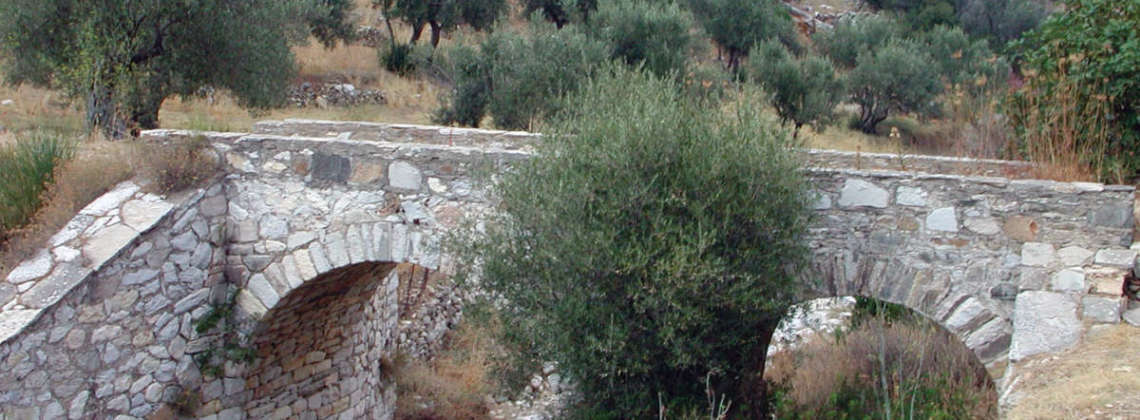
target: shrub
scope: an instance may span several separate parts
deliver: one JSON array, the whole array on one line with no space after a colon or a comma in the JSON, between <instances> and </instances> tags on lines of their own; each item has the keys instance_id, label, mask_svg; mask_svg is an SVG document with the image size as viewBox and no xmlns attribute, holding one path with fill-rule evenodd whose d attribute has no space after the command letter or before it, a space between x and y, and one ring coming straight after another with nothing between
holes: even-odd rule
<instances>
[{"instance_id":1,"label":"shrub","mask_svg":"<svg viewBox=\"0 0 1140 420\"><path fill-rule=\"evenodd\" d=\"M416 68L415 62L412 57L413 46L406 44L394 44L381 54L381 61L385 69L402 77L406 77L414 72Z\"/></svg>"},{"instance_id":2,"label":"shrub","mask_svg":"<svg viewBox=\"0 0 1140 420\"><path fill-rule=\"evenodd\" d=\"M497 31L480 44L478 50L459 48L451 59L454 64L452 78L455 83L450 99L436 114L436 121L444 124L459 123L476 127L486 111L491 115L497 127L508 129L527 129L558 110L558 97L574 90L596 65L606 60L606 51L603 44L587 37L577 27L557 31L542 22L534 22L530 37L505 31Z\"/></svg>"},{"instance_id":3,"label":"shrub","mask_svg":"<svg viewBox=\"0 0 1140 420\"><path fill-rule=\"evenodd\" d=\"M142 167L140 172L153 183L148 187L153 191L164 194L178 192L197 185L212 178L218 174L218 162L206 138L199 135L186 140L177 140L161 144L148 145L143 150L141 159Z\"/></svg>"},{"instance_id":4,"label":"shrub","mask_svg":"<svg viewBox=\"0 0 1140 420\"><path fill-rule=\"evenodd\" d=\"M659 77L684 72L694 39L690 32L693 25L691 16L674 3L652 3L646 0L622 0L602 3L590 24L590 34L600 39L609 46L612 58L619 59L630 65L641 65Z\"/></svg>"},{"instance_id":5,"label":"shrub","mask_svg":"<svg viewBox=\"0 0 1140 420\"><path fill-rule=\"evenodd\" d=\"M707 376L716 395L727 395L739 412L762 416L761 396L765 349L779 319L801 287L796 273L807 255L803 239L810 217L810 195L787 136L750 106L740 106L735 114L715 112L684 98L675 82L615 66L607 69L568 99L534 159L518 162L492 189L501 210L481 233L469 232L453 249L464 258L459 267L480 267L478 284L500 306L504 325L544 360L554 360L574 380L584 402L575 408L581 416L595 418L644 418L654 414L660 400L684 412L686 407L705 407ZM461 275L472 282L471 271Z\"/></svg>"},{"instance_id":6,"label":"shrub","mask_svg":"<svg viewBox=\"0 0 1140 420\"><path fill-rule=\"evenodd\" d=\"M495 331L464 322L446 336L443 350L432 361L414 360L404 356L398 357L392 369L397 391L396 419L407 420L467 420L492 418L483 399L494 390L493 374L500 368L498 354L502 351L494 339Z\"/></svg>"},{"instance_id":7,"label":"shrub","mask_svg":"<svg viewBox=\"0 0 1140 420\"><path fill-rule=\"evenodd\" d=\"M776 109L783 123L792 122L794 126L793 137L798 137L799 129L805 124L812 124L818 131L822 131L822 125L831 121L834 117L834 109L845 94L843 83L828 60L813 56L798 60L791 57L784 46L771 40L761 44L749 60L749 73L771 96L771 103Z\"/></svg>"},{"instance_id":8,"label":"shrub","mask_svg":"<svg viewBox=\"0 0 1140 420\"><path fill-rule=\"evenodd\" d=\"M41 133L36 133L18 140L13 144L0 146L0 242L5 241L12 231L27 224L43 202L43 193L52 182L57 167L65 160L70 158L74 148L73 143L58 136Z\"/></svg>"},{"instance_id":9,"label":"shrub","mask_svg":"<svg viewBox=\"0 0 1140 420\"><path fill-rule=\"evenodd\" d=\"M852 100L861 107L860 128L864 133L873 134L878 123L886 119L890 112L914 112L930 114L937 111L938 105L934 99L943 91L937 71L931 71L930 64L934 59L915 42L893 40L878 50L860 52L855 67L847 76Z\"/></svg>"},{"instance_id":10,"label":"shrub","mask_svg":"<svg viewBox=\"0 0 1140 420\"><path fill-rule=\"evenodd\" d=\"M1136 69L1140 68L1140 34L1135 29L1140 26L1140 3L1105 0L1070 0L1065 2L1064 13L1053 15L1015 46L1025 57L1023 68L1033 79L1014 100L1012 116L1019 131L1049 135L1053 129L1047 125L1033 124L1029 112L1040 114L1039 121L1063 121L1071 116L1079 119L1073 122L1075 133L1097 132L1104 128L1106 141L1100 158L1106 159L1105 166L1121 180L1135 176L1140 170L1140 111L1140 78L1136 78ZM1079 149L1099 149L1096 145L1086 146L1082 133L1072 140ZM1028 104L1022 99L1025 95L1048 99ZM1064 100L1053 99L1064 93ZM1024 141L1029 142L1033 138L1025 137Z\"/></svg>"}]
</instances>

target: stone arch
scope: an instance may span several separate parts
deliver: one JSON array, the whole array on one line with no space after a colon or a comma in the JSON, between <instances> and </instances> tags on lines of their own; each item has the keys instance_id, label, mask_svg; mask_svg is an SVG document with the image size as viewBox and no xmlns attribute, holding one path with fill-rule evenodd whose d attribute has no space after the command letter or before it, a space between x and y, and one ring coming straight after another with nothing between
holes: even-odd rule
<instances>
[{"instance_id":1,"label":"stone arch","mask_svg":"<svg viewBox=\"0 0 1140 420\"><path fill-rule=\"evenodd\" d=\"M236 390L244 385L242 409L252 418L300 416L380 419L391 417L395 406L394 387L387 383L385 368L395 350L398 327L397 264L408 262L434 269L439 267L438 235L417 225L387 222L351 224L338 230L323 232L291 250L282 250L261 271L251 274L238 298L239 316L249 320L244 328L256 358L244 368L244 384L234 384Z\"/></svg>"},{"instance_id":2,"label":"stone arch","mask_svg":"<svg viewBox=\"0 0 1140 420\"><path fill-rule=\"evenodd\" d=\"M864 252L856 249L817 255L808 275L813 279L807 299L825 297L862 296L902 305L923 315L964 343L989 370L992 381L999 383L1012 339L1013 326L1011 314L1011 304L995 297L989 289L977 285L984 284L987 276L1008 276L1007 272L992 266L1001 262L977 260L965 270L945 267L927 262L920 258Z\"/></svg>"}]
</instances>

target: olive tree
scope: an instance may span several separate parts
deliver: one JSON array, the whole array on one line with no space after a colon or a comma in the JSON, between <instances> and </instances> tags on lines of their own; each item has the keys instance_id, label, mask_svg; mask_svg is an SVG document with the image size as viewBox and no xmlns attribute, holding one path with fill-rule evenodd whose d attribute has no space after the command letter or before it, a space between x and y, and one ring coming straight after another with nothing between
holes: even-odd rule
<instances>
[{"instance_id":1,"label":"olive tree","mask_svg":"<svg viewBox=\"0 0 1140 420\"><path fill-rule=\"evenodd\" d=\"M577 27L556 30L545 22L534 21L528 35L505 31L495 31L476 47L459 47L452 51L450 76L454 85L442 108L437 111L434 120L443 124L457 123L477 127L485 115L490 114L496 127L507 129L529 129L559 109L559 97L573 91L595 66L607 60L606 47L601 41L588 37Z\"/></svg>"},{"instance_id":2,"label":"olive tree","mask_svg":"<svg viewBox=\"0 0 1140 420\"><path fill-rule=\"evenodd\" d=\"M796 45L796 33L789 14L779 0L690 0L690 6L705 32L728 54L726 66L733 71L737 70L742 58L748 55L750 49L759 42L770 39L778 39L789 45Z\"/></svg>"},{"instance_id":3,"label":"olive tree","mask_svg":"<svg viewBox=\"0 0 1140 420\"><path fill-rule=\"evenodd\" d=\"M922 114L930 114L938 109L936 98L942 91L939 72L931 67L932 58L917 42L898 40L892 40L881 48L860 52L856 60L855 68L849 72L848 77L851 99L861 107L859 128L865 133L874 134L877 124L886 119L891 112L916 112Z\"/></svg>"},{"instance_id":4,"label":"olive tree","mask_svg":"<svg viewBox=\"0 0 1140 420\"><path fill-rule=\"evenodd\" d=\"M752 79L758 83L769 93L771 105L775 108L783 123L791 122L794 126L793 137L798 137L799 130L805 124L812 124L817 131L834 118L834 109L844 97L846 92L843 82L829 61L817 56L810 56L800 59L792 57L784 46L777 42L771 40L760 44L749 58L748 72Z\"/></svg>"},{"instance_id":5,"label":"olive tree","mask_svg":"<svg viewBox=\"0 0 1140 420\"><path fill-rule=\"evenodd\" d=\"M328 44L345 33L338 23L343 17L343 2L303 0L172 0L149 2L126 2L115 0L0 0L0 54L7 82L15 83L27 82L59 89L85 99L88 123L114 136L122 135L129 124L149 129L157 126L159 109L164 99L174 94L190 94L207 85L230 90L244 107L267 108L283 103L287 84L295 71L290 43L303 42L311 32Z\"/></svg>"},{"instance_id":6,"label":"olive tree","mask_svg":"<svg viewBox=\"0 0 1140 420\"><path fill-rule=\"evenodd\" d=\"M734 114L711 112L684 97L675 81L613 66L581 88L550 127L534 158L517 162L491 189L500 209L481 231L471 231L454 245L462 267L479 267L478 283L517 342L530 346L542 360L555 360L575 383L584 403L574 407L583 418L648 418L657 415L660 402L672 412L707 406L706 391L732 399L734 409L752 418L763 418L763 373L767 346L775 327L801 288L797 271L806 261L805 233L809 223L811 195L787 134L747 105ZM460 274L472 282L470 272Z\"/></svg>"},{"instance_id":7,"label":"olive tree","mask_svg":"<svg viewBox=\"0 0 1140 420\"><path fill-rule=\"evenodd\" d=\"M644 0L617 0L603 3L588 26L587 30L591 36L600 39L610 47L611 57L621 60L630 65L641 65L660 77L672 73L679 74L684 72L694 44L694 36L690 33L693 23L691 15L674 3L663 4L651 3Z\"/></svg>"}]
</instances>

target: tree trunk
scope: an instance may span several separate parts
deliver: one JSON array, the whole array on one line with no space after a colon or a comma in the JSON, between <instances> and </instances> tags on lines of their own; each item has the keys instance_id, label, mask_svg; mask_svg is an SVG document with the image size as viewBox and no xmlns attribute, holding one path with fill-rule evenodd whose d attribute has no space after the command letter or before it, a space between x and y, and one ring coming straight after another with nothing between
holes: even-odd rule
<instances>
[{"instance_id":1,"label":"tree trunk","mask_svg":"<svg viewBox=\"0 0 1140 420\"><path fill-rule=\"evenodd\" d=\"M112 87L95 84L88 95L86 106L86 124L88 131L100 130L110 139L122 138L127 132L125 123L119 115L115 102Z\"/></svg>"},{"instance_id":2,"label":"tree trunk","mask_svg":"<svg viewBox=\"0 0 1140 420\"><path fill-rule=\"evenodd\" d=\"M413 26L413 31L410 39L409 44L412 45L416 44L421 36L424 28L425 22L416 22Z\"/></svg>"},{"instance_id":3,"label":"tree trunk","mask_svg":"<svg viewBox=\"0 0 1140 420\"><path fill-rule=\"evenodd\" d=\"M758 419L769 419L767 392L767 384L764 379L764 375L767 350L780 318L776 318L770 325L758 331L761 340L754 349L754 354L745 366L739 394L739 401L735 401L731 411L745 418Z\"/></svg>"},{"instance_id":4,"label":"tree trunk","mask_svg":"<svg viewBox=\"0 0 1140 420\"><path fill-rule=\"evenodd\" d=\"M442 32L442 25L434 20L429 22L431 27L432 32L431 37L431 44L433 51L438 45Z\"/></svg>"}]
</instances>

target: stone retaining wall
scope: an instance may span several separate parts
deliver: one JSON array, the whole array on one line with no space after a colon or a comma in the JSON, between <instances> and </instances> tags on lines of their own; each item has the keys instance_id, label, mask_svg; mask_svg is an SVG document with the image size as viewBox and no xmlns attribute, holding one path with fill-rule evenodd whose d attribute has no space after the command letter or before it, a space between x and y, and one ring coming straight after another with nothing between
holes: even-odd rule
<instances>
[{"instance_id":1,"label":"stone retaining wall","mask_svg":"<svg viewBox=\"0 0 1140 420\"><path fill-rule=\"evenodd\" d=\"M194 320L208 312L210 299L218 297L224 259L220 233L226 209L221 184L186 194L165 198L140 192L138 186L127 181L84 208L65 228L50 240L52 246L10 272L3 287L16 287L16 294L8 294L0 319L3 331L0 343L0 417L12 419L144 417L166 403L177 401L184 390L196 390L203 381L192 355L212 346L212 336L198 333L193 327Z\"/></svg>"}]
</instances>

